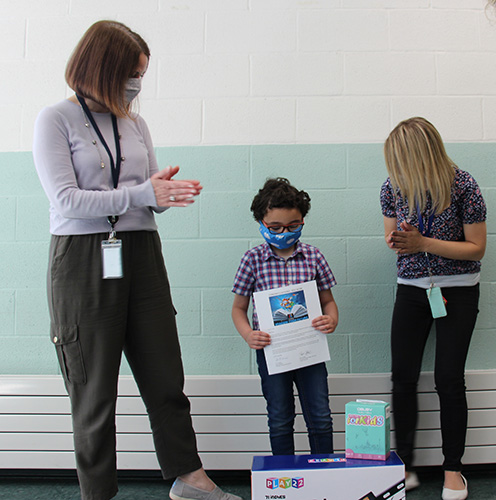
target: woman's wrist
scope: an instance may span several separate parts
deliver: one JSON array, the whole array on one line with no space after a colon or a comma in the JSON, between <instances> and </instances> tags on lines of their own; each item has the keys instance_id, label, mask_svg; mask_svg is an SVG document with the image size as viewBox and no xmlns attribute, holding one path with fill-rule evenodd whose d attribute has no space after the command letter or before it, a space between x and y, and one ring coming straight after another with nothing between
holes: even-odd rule
<instances>
[{"instance_id":1,"label":"woman's wrist","mask_svg":"<svg viewBox=\"0 0 496 500\"><path fill-rule=\"evenodd\" d=\"M422 235L421 238L421 246L420 244L421 252L422 252L433 253L431 252L430 252L432 240L432 238L428 237Z\"/></svg>"}]
</instances>

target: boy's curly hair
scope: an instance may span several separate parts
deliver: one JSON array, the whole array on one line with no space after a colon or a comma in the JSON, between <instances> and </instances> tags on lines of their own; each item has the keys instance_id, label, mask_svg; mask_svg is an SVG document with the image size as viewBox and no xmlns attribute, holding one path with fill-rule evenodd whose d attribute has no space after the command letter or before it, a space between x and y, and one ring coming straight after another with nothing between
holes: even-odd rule
<instances>
[{"instance_id":1,"label":"boy's curly hair","mask_svg":"<svg viewBox=\"0 0 496 500\"><path fill-rule=\"evenodd\" d=\"M262 189L260 189L254 198L251 206L251 210L256 221L262 221L268 210L276 208L297 208L301 213L304 218L309 211L311 206L310 201L310 197L306 191L295 189L286 178L279 177L267 179Z\"/></svg>"}]
</instances>

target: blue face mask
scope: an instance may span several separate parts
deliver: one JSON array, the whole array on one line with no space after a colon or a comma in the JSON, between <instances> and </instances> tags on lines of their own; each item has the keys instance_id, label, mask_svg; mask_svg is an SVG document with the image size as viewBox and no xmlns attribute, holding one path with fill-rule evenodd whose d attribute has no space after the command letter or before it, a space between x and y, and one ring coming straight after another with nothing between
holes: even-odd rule
<instances>
[{"instance_id":1,"label":"blue face mask","mask_svg":"<svg viewBox=\"0 0 496 500\"><path fill-rule=\"evenodd\" d=\"M299 239L301 235L302 231L302 227L296 232L285 231L279 234L273 234L264 226L263 222L260 222L259 230L265 241L276 248L281 250L286 249L290 247L296 243Z\"/></svg>"}]
</instances>

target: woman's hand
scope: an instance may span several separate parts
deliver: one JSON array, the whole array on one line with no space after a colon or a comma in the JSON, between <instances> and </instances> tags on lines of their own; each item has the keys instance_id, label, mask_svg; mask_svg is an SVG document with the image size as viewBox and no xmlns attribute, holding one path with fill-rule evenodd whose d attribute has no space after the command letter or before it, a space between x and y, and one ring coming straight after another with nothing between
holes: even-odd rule
<instances>
[{"instance_id":1,"label":"woman's hand","mask_svg":"<svg viewBox=\"0 0 496 500\"><path fill-rule=\"evenodd\" d=\"M328 334L334 332L337 326L337 321L333 319L330 315L323 315L317 317L312 320L312 327L316 329L325 334Z\"/></svg>"},{"instance_id":2,"label":"woman's hand","mask_svg":"<svg viewBox=\"0 0 496 500\"><path fill-rule=\"evenodd\" d=\"M251 332L244 336L245 341L246 341L250 348L257 350L263 348L271 343L271 339L269 334L265 332L252 330Z\"/></svg>"},{"instance_id":3,"label":"woman's hand","mask_svg":"<svg viewBox=\"0 0 496 500\"><path fill-rule=\"evenodd\" d=\"M385 238L387 246L392 249L394 249L393 236L394 231L390 233L385 237Z\"/></svg>"},{"instance_id":4,"label":"woman's hand","mask_svg":"<svg viewBox=\"0 0 496 500\"><path fill-rule=\"evenodd\" d=\"M396 251L397 254L412 254L426 251L425 248L425 242L426 238L416 228L405 221L400 223L401 231L392 231L386 238L386 242L390 248Z\"/></svg>"},{"instance_id":5,"label":"woman's hand","mask_svg":"<svg viewBox=\"0 0 496 500\"><path fill-rule=\"evenodd\" d=\"M486 245L487 231L485 222L469 224L463 224L464 241L449 241L423 236L417 229L406 222L402 222L400 225L401 232L397 230L397 218L384 217L385 240L388 247L394 250L398 255L412 253L425 252L450 259L461 260L478 261L484 256Z\"/></svg>"},{"instance_id":6,"label":"woman's hand","mask_svg":"<svg viewBox=\"0 0 496 500\"><path fill-rule=\"evenodd\" d=\"M157 206L164 207L184 207L194 203L195 197L199 195L203 187L201 186L199 181L195 180L175 180L171 178L180 170L178 166L172 167L170 166L154 174L150 179L154 190Z\"/></svg>"}]
</instances>

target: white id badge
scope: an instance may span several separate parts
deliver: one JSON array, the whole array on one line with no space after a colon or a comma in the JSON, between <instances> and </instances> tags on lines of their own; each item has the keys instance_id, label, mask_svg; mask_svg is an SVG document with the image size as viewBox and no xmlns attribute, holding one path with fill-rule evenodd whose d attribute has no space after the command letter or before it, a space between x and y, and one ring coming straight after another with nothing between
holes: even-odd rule
<instances>
[{"instance_id":1,"label":"white id badge","mask_svg":"<svg viewBox=\"0 0 496 500\"><path fill-rule=\"evenodd\" d=\"M434 319L442 317L447 316L447 313L443 296L440 288L435 286L431 286L430 288L426 290L427 295L433 317Z\"/></svg>"},{"instance_id":2,"label":"white id badge","mask_svg":"<svg viewBox=\"0 0 496 500\"><path fill-rule=\"evenodd\" d=\"M111 240L113 241L104 240L101 245L102 251L102 263L103 279L118 279L123 277L122 258L122 240Z\"/></svg>"}]
</instances>

